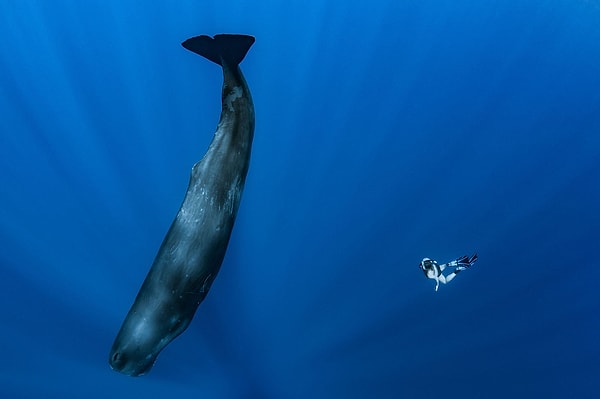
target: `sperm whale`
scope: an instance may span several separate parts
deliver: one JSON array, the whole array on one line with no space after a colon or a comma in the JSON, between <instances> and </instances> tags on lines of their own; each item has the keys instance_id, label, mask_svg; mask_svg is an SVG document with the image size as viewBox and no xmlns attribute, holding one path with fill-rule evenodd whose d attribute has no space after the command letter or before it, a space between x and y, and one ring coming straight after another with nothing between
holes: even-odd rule
<instances>
[{"instance_id":1,"label":"sperm whale","mask_svg":"<svg viewBox=\"0 0 600 399\"><path fill-rule=\"evenodd\" d=\"M222 108L219 122L206 154L192 167L190 181L182 204L161 245L154 261L116 337L109 355L109 364L113 369L126 375L139 376L148 372L154 364L159 353L188 327L198 307L206 296L222 264L235 220L248 171L255 123L254 108L249 89L239 66L255 40L252 36L223 34L212 37L203 35L190 38L182 43L183 47L221 66L223 71Z\"/></svg>"}]
</instances>

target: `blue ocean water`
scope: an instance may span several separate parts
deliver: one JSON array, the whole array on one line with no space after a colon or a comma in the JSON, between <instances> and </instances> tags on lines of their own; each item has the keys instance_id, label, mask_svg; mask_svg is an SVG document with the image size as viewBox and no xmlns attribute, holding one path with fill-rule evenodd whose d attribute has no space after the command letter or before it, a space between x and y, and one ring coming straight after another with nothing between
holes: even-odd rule
<instances>
[{"instance_id":1,"label":"blue ocean water","mask_svg":"<svg viewBox=\"0 0 600 399\"><path fill-rule=\"evenodd\" d=\"M131 1L21 1L0 3L0 190L0 398L172 398L180 396L210 398L593 398L600 388L600 297L598 293L600 230L600 2L592 0L508 1L381 0L367 3L311 0L135 2ZM218 121L222 78L219 67L181 48L180 42L196 34L245 33L256 36L256 42L241 66L254 97L257 122L251 166L236 224L222 270L188 330L164 350L149 375L137 378L122 376L108 367L108 351L185 193L191 166L203 155ZM443 262L476 251L480 261L437 292L417 266L424 256Z\"/></svg>"}]
</instances>

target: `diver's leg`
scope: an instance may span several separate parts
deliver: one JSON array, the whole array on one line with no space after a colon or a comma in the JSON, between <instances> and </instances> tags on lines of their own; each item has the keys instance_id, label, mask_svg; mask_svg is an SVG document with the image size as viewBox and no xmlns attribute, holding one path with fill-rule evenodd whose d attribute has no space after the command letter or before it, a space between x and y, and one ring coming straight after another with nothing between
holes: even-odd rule
<instances>
[{"instance_id":1,"label":"diver's leg","mask_svg":"<svg viewBox=\"0 0 600 399\"><path fill-rule=\"evenodd\" d=\"M447 263L439 266L441 270L443 270L447 267L455 267L457 272L464 270L468 268L473 265L477 259L477 254L474 254L474 255L470 257L466 256L462 256L458 258L457 259Z\"/></svg>"},{"instance_id":2,"label":"diver's leg","mask_svg":"<svg viewBox=\"0 0 600 399\"><path fill-rule=\"evenodd\" d=\"M444 276L444 283L448 283L454 279L458 273L462 271L467 269L463 267L457 267L454 271L447 276Z\"/></svg>"},{"instance_id":3,"label":"diver's leg","mask_svg":"<svg viewBox=\"0 0 600 399\"><path fill-rule=\"evenodd\" d=\"M453 280L460 271L465 270L465 269L458 268L447 276L441 275L439 275L436 279L435 277L436 282L436 286L435 290L437 291L439 286L439 283L446 284Z\"/></svg>"},{"instance_id":4,"label":"diver's leg","mask_svg":"<svg viewBox=\"0 0 600 399\"><path fill-rule=\"evenodd\" d=\"M477 261L478 257L476 253L471 256L472 257L464 256L463 256L459 258L452 262L450 262L455 264L453 265L458 267L463 269L462 270L471 266Z\"/></svg>"}]
</instances>

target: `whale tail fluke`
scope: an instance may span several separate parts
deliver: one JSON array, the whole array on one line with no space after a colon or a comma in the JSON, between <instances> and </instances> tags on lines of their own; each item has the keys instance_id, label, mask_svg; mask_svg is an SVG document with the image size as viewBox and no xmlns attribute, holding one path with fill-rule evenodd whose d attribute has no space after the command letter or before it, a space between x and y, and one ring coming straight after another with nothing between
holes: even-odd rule
<instances>
[{"instance_id":1,"label":"whale tail fluke","mask_svg":"<svg viewBox=\"0 0 600 399\"><path fill-rule=\"evenodd\" d=\"M212 38L206 35L197 36L186 40L182 44L183 47L212 61L220 65L227 64L231 66L237 66L243 59L255 40L254 36L231 34L219 34Z\"/></svg>"}]
</instances>

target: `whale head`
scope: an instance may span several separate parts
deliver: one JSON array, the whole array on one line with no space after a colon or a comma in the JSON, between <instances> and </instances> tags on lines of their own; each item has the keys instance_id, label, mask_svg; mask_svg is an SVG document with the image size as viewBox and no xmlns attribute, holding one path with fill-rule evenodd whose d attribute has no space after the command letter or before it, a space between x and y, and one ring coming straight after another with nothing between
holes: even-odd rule
<instances>
[{"instance_id":1,"label":"whale head","mask_svg":"<svg viewBox=\"0 0 600 399\"><path fill-rule=\"evenodd\" d=\"M183 317L159 311L149 312L140 312L136 310L134 305L127 316L114 342L109 355L109 363L112 369L129 376L140 376L146 374L153 366L159 353L174 339L182 333L189 325L191 318Z\"/></svg>"}]
</instances>

